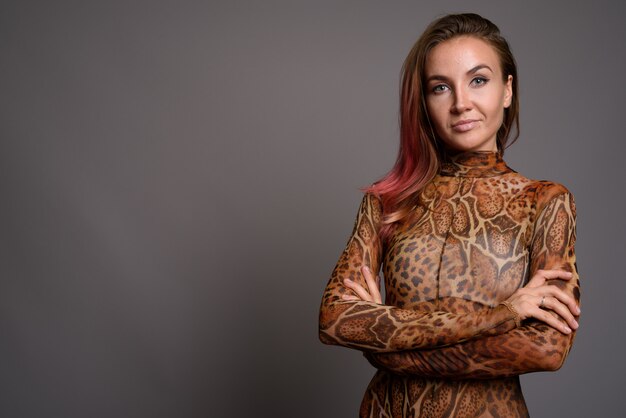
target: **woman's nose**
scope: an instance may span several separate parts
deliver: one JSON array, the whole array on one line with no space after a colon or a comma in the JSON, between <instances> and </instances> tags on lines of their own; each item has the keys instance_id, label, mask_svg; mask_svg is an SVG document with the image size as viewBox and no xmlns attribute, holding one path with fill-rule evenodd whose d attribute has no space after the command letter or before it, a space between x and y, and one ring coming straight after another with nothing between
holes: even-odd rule
<instances>
[{"instance_id":1,"label":"woman's nose","mask_svg":"<svg viewBox=\"0 0 626 418\"><path fill-rule=\"evenodd\" d=\"M454 95L454 100L451 111L459 114L471 109L472 105L468 92L463 89L456 89Z\"/></svg>"}]
</instances>

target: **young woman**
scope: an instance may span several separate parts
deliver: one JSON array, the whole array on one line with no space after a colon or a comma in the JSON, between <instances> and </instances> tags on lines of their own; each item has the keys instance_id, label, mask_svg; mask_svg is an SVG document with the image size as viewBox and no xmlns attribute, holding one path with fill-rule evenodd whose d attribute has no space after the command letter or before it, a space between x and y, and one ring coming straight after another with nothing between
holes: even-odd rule
<instances>
[{"instance_id":1,"label":"young woman","mask_svg":"<svg viewBox=\"0 0 626 418\"><path fill-rule=\"evenodd\" d=\"M573 197L565 187L555 182L530 180L509 168L501 158L511 135L518 132L518 89L516 64L506 41L493 23L475 14L445 15L428 26L404 62L401 95L401 141L399 155L393 170L367 190L359 209L353 233L329 280L321 304L319 328L321 342L359 349L378 370L370 383L361 404L361 417L528 417L518 374L561 368L578 328L579 284L574 252L576 212ZM378 271L383 267L385 304L380 296Z\"/></svg>"}]
</instances>

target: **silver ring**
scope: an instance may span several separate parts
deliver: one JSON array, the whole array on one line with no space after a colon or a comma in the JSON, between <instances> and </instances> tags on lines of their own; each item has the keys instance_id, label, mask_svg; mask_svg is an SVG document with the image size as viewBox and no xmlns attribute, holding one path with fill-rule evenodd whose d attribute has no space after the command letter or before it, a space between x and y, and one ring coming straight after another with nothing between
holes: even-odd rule
<instances>
[{"instance_id":1,"label":"silver ring","mask_svg":"<svg viewBox=\"0 0 626 418\"><path fill-rule=\"evenodd\" d=\"M541 308L545 307L544 306L544 304L545 296L543 296L541 300L541 302L539 306Z\"/></svg>"}]
</instances>

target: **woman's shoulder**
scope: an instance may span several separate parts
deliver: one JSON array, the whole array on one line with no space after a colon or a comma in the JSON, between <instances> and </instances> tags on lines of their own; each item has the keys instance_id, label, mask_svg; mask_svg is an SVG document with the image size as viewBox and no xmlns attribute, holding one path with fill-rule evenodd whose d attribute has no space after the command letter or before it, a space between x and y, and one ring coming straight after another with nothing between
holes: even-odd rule
<instances>
[{"instance_id":1,"label":"woman's shoulder","mask_svg":"<svg viewBox=\"0 0 626 418\"><path fill-rule=\"evenodd\" d=\"M372 217L376 221L380 221L382 218L382 213L383 209L382 200L380 196L370 191L365 191L363 195L362 200L360 206L360 212L367 214Z\"/></svg>"},{"instance_id":2,"label":"woman's shoulder","mask_svg":"<svg viewBox=\"0 0 626 418\"><path fill-rule=\"evenodd\" d=\"M363 195L363 202L367 202L368 204L375 205L382 205L382 198L378 194L371 191L366 190Z\"/></svg>"},{"instance_id":3,"label":"woman's shoulder","mask_svg":"<svg viewBox=\"0 0 626 418\"><path fill-rule=\"evenodd\" d=\"M538 186L537 188L538 192L537 201L549 201L560 195L572 195L568 188L564 185L555 181L543 180L536 181Z\"/></svg>"},{"instance_id":4,"label":"woman's shoulder","mask_svg":"<svg viewBox=\"0 0 626 418\"><path fill-rule=\"evenodd\" d=\"M524 184L523 191L533 202L538 211L543 208L549 203L557 199L567 200L573 202L573 195L567 187L561 183L549 180L544 180L530 179L518 173L513 174L518 177Z\"/></svg>"}]
</instances>

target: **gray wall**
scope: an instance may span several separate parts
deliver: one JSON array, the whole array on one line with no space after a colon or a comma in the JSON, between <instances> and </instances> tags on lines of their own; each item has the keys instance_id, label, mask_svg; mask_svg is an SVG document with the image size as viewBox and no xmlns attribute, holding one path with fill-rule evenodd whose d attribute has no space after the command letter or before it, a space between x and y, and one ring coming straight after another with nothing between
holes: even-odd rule
<instances>
[{"instance_id":1,"label":"gray wall","mask_svg":"<svg viewBox=\"0 0 626 418\"><path fill-rule=\"evenodd\" d=\"M397 150L397 95L400 66L409 49L429 21L445 12L476 11L495 21L507 36L520 64L523 137L505 154L509 165L529 177L561 181L575 194L579 215L577 253L583 288L582 325L570 356L561 371L523 376L523 386L534 417L613 416L623 409L626 281L618 260L626 257L623 189L626 51L626 12L623 2L371 1L248 1L244 2L158 1L2 1L0 11L0 417L229 417L254 416L353 417L373 370L356 351L322 345L317 338L317 313L322 290L351 230L360 197L359 188L377 179L391 167Z\"/></svg>"}]
</instances>

